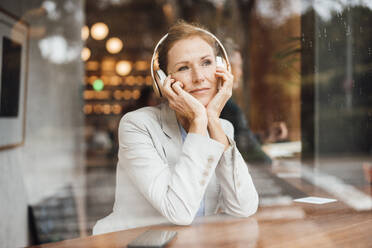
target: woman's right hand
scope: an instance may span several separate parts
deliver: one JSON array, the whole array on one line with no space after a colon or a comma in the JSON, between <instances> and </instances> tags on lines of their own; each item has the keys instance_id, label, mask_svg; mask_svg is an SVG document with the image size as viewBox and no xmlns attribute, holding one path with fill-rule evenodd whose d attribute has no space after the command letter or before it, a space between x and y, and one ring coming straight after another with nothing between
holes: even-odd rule
<instances>
[{"instance_id":1,"label":"woman's right hand","mask_svg":"<svg viewBox=\"0 0 372 248\"><path fill-rule=\"evenodd\" d=\"M169 106L174 110L181 116L189 121L190 125L194 122L199 122L203 123L208 121L207 119L206 108L195 98L187 92L183 90L183 84L179 81L177 81L170 76L172 75L168 75L164 82L164 85L160 87L163 95L167 98L169 102Z\"/></svg>"}]
</instances>

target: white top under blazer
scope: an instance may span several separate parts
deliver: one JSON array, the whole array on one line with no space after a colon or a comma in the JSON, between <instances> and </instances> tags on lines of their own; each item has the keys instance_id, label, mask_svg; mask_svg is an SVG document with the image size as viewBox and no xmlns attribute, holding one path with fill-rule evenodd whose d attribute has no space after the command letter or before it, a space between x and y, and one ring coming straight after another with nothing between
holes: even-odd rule
<instances>
[{"instance_id":1,"label":"white top under blazer","mask_svg":"<svg viewBox=\"0 0 372 248\"><path fill-rule=\"evenodd\" d=\"M97 222L93 229L93 235L98 234L163 223L173 223L179 225L187 225L191 224L200 206L201 201L205 196L205 215L210 215L222 212L236 217L248 217L256 212L258 204L258 196L245 162L237 148L233 139L234 133L232 124L226 120L220 119L221 123L230 143L229 148L224 152L224 145L208 137L199 134L189 133L183 143L175 113L166 102L155 107L147 107L125 114L122 118L119 125L119 148L117 170L115 202L111 214Z\"/></svg>"}]
</instances>

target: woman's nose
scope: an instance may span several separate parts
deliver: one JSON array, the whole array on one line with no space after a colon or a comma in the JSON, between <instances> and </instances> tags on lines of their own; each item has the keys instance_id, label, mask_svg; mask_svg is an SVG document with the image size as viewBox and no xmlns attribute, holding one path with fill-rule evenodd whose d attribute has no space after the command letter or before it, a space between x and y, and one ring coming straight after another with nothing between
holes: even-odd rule
<instances>
[{"instance_id":1,"label":"woman's nose","mask_svg":"<svg viewBox=\"0 0 372 248\"><path fill-rule=\"evenodd\" d=\"M192 74L193 79L193 83L199 83L203 81L204 80L204 76L202 70L200 68L195 67L192 71L193 71L193 76Z\"/></svg>"}]
</instances>

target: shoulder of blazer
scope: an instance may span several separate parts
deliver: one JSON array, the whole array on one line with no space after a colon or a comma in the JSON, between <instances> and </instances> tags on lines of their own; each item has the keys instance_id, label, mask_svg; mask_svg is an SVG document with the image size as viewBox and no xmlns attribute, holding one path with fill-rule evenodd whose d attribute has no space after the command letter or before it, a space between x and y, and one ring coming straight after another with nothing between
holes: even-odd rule
<instances>
[{"instance_id":1,"label":"shoulder of blazer","mask_svg":"<svg viewBox=\"0 0 372 248\"><path fill-rule=\"evenodd\" d=\"M130 123L135 125L139 127L144 127L148 125L154 124L154 122L155 122L159 123L160 113L160 106L156 106L152 107L144 107L127 113L122 117L120 121L119 128L126 123Z\"/></svg>"}]
</instances>

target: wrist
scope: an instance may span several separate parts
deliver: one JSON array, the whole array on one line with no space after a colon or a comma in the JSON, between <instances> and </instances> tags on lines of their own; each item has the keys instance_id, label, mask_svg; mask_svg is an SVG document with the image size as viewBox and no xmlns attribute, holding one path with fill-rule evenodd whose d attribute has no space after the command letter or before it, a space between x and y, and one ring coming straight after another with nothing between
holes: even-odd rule
<instances>
[{"instance_id":1,"label":"wrist","mask_svg":"<svg viewBox=\"0 0 372 248\"><path fill-rule=\"evenodd\" d=\"M219 124L220 122L219 117L217 116L208 115L208 124Z\"/></svg>"},{"instance_id":2,"label":"wrist","mask_svg":"<svg viewBox=\"0 0 372 248\"><path fill-rule=\"evenodd\" d=\"M207 131L208 122L207 118L203 117L197 117L199 118L194 118L190 123L189 132L192 133L198 133L204 135L206 135Z\"/></svg>"},{"instance_id":3,"label":"wrist","mask_svg":"<svg viewBox=\"0 0 372 248\"><path fill-rule=\"evenodd\" d=\"M198 116L200 117L195 117L194 119L190 121L190 127L191 125L198 126L202 126L202 127L207 125L208 124L208 120L207 118L203 116Z\"/></svg>"},{"instance_id":4,"label":"wrist","mask_svg":"<svg viewBox=\"0 0 372 248\"><path fill-rule=\"evenodd\" d=\"M220 112L210 110L206 112L208 113L207 114L208 120L212 120L210 121L215 120L213 121L219 120Z\"/></svg>"}]
</instances>

